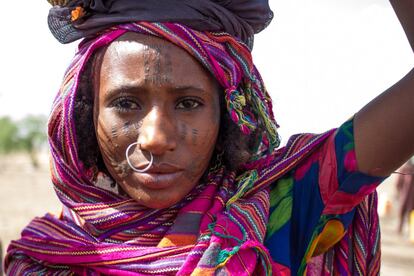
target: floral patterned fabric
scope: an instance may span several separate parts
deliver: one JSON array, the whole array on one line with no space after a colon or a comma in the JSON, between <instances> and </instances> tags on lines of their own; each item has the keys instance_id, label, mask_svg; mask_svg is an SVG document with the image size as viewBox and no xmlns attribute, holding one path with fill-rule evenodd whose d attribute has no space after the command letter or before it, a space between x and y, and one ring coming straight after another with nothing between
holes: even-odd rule
<instances>
[{"instance_id":1,"label":"floral patterned fabric","mask_svg":"<svg viewBox=\"0 0 414 276\"><path fill-rule=\"evenodd\" d=\"M269 250L273 260L286 269L281 270L281 275L301 275L305 273L307 265L311 258L326 252L345 237L348 229L355 218L356 207L373 192L378 184L382 182L384 178L369 176L358 171L354 147L353 120L345 122L336 132L334 132L318 150L314 152L293 170L275 183L271 190L270 199L270 215L265 244ZM335 269L338 273L345 274L352 270L348 266L345 270ZM332 265L336 264L334 259Z\"/></svg>"}]
</instances>

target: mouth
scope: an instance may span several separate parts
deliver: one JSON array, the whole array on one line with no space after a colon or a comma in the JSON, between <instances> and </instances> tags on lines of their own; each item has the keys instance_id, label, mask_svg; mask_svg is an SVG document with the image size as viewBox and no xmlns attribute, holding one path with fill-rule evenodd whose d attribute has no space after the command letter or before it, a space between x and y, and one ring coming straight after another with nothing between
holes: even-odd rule
<instances>
[{"instance_id":1,"label":"mouth","mask_svg":"<svg viewBox=\"0 0 414 276\"><path fill-rule=\"evenodd\" d=\"M179 179L182 175L184 170L182 168L166 163L161 163L159 164L153 164L150 169L143 173L139 173L135 172L134 175L140 183L141 185L151 189L164 189L176 184ZM136 169L144 169L149 164L140 164Z\"/></svg>"}]
</instances>

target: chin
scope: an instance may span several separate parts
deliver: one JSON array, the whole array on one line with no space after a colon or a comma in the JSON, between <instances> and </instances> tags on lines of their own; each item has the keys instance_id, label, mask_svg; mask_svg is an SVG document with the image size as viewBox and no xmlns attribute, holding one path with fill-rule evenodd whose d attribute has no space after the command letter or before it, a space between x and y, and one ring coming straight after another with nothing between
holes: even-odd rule
<instances>
[{"instance_id":1,"label":"chin","mask_svg":"<svg viewBox=\"0 0 414 276\"><path fill-rule=\"evenodd\" d=\"M140 184L134 184L139 183L136 179L132 179L135 181L123 181L119 183L119 184L124 191L129 197L133 199L139 204L148 208L155 209L163 209L168 208L174 205L182 200L192 189L194 185L184 185L188 183L186 183L180 186L165 185L167 186L163 188L158 187L157 185L157 189ZM176 181L182 183L184 181Z\"/></svg>"},{"instance_id":2,"label":"chin","mask_svg":"<svg viewBox=\"0 0 414 276\"><path fill-rule=\"evenodd\" d=\"M164 191L153 191L150 193L141 192L133 191L130 192L126 191L127 194L139 204L148 208L155 209L163 209L168 208L179 202L185 195L181 197L174 195L170 192Z\"/></svg>"}]
</instances>

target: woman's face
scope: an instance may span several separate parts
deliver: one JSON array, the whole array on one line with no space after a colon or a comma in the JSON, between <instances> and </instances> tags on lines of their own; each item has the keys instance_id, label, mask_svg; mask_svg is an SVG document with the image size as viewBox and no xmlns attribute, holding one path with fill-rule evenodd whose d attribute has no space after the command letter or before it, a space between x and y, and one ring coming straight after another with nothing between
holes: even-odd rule
<instances>
[{"instance_id":1,"label":"woman's face","mask_svg":"<svg viewBox=\"0 0 414 276\"><path fill-rule=\"evenodd\" d=\"M97 139L104 162L110 174L128 195L139 203L150 208L166 208L178 202L187 195L198 182L208 167L217 139L220 121L220 109L218 87L216 82L193 57L173 44L158 38L132 33L128 33L109 45L96 61L94 86L95 90L94 120ZM148 165L151 151L154 157L154 163L146 173L138 173L131 170L126 160L125 152L128 146L137 141L142 150L138 146L130 149L129 159L136 168L141 169Z\"/></svg>"}]
</instances>

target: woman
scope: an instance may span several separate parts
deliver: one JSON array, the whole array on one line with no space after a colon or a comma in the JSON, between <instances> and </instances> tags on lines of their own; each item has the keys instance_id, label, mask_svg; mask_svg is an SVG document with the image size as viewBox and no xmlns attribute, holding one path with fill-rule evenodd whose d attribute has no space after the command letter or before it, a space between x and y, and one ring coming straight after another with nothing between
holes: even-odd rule
<instances>
[{"instance_id":1,"label":"woman","mask_svg":"<svg viewBox=\"0 0 414 276\"><path fill-rule=\"evenodd\" d=\"M304 134L292 137L286 147L277 150L278 138L270 99L251 58L252 35L263 29L270 21L272 14L266 1L139 1L120 0L116 1L64 1L50 10L49 25L53 34L63 43L85 37L67 73L53 107L49 123L49 137L52 159L52 178L56 192L63 204L63 211L59 218L49 215L35 219L23 230L21 239L11 243L4 264L9 275L50 273L62 275L81 274L88 275L111 274L133 275L152 274L206 275L213 274L233 275L347 274L379 274L379 235L375 187L414 152L412 73L371 103L338 129L319 135ZM410 0L392 2L411 43L414 24Z\"/></svg>"}]
</instances>

